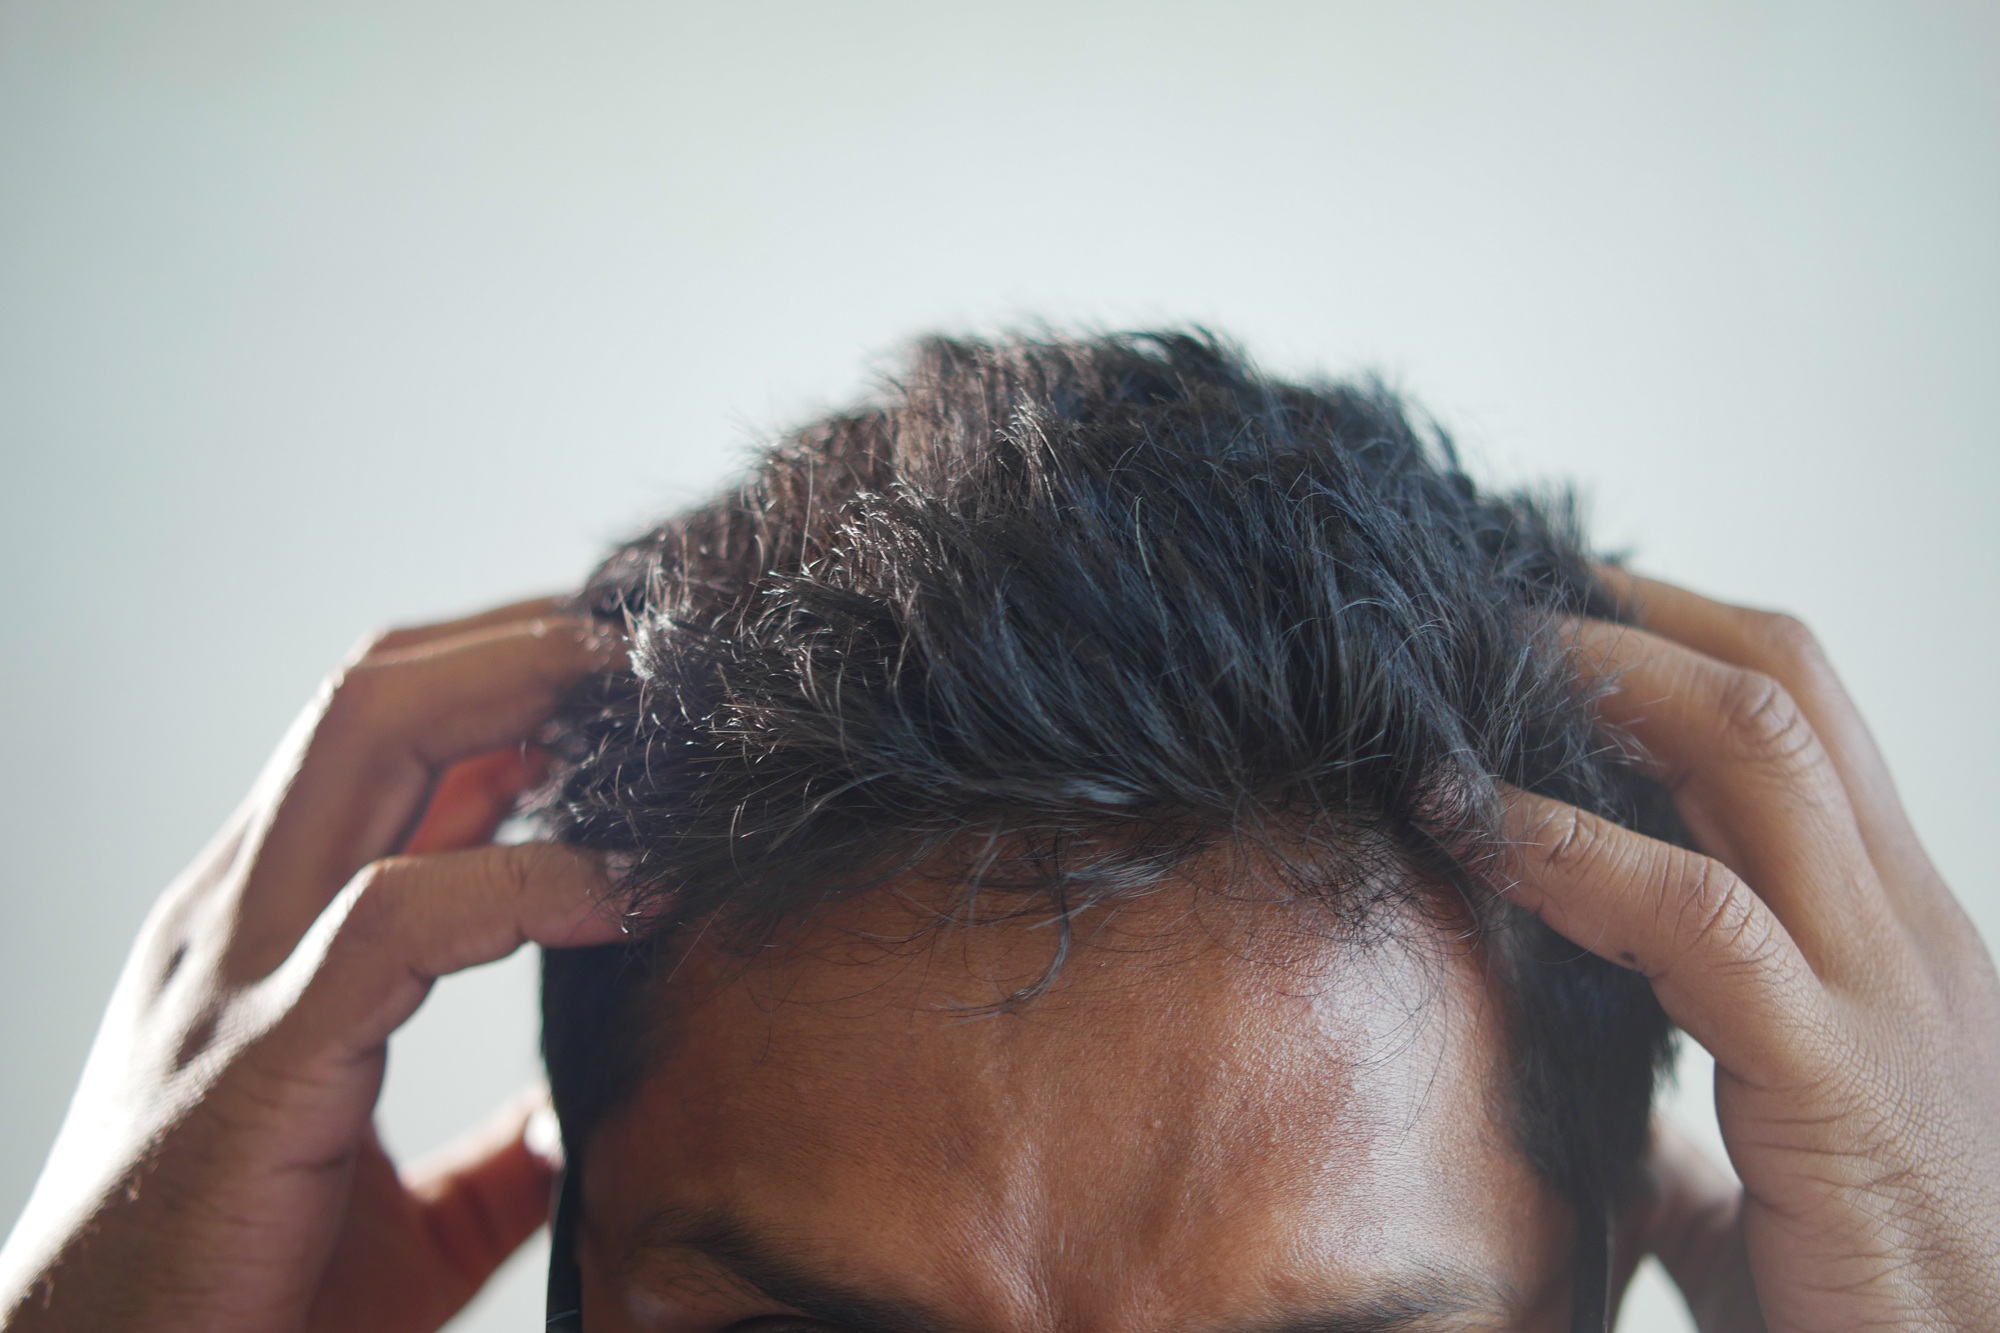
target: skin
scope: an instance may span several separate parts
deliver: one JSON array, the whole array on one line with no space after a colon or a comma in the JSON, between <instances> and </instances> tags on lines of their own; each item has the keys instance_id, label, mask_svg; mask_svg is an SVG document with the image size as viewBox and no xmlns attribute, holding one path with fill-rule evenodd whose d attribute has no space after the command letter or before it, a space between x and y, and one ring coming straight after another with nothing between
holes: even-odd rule
<instances>
[{"instance_id":1,"label":"skin","mask_svg":"<svg viewBox=\"0 0 2000 1333\"><path fill-rule=\"evenodd\" d=\"M1077 977L1017 1018L964 1022L930 1003L1015 972L1033 937L997 930L963 957L827 958L852 929L733 977L692 959L679 1041L588 1152L584 1253L590 1319L722 1318L698 1304L799 1298L776 1280L813 1270L864 1297L937 1306L938 1325L997 1329L1230 1328L1381 1293L1443 1253L1462 1277L1513 1290L1504 1317L1537 1326L1567 1226L1486 1132L1492 1031L1474 956L1436 947L1353 955L1233 947L1272 936L1249 908L1216 913L1181 969L1093 944ZM539 1221L550 1176L510 1112L445 1160L398 1171L370 1128L388 1038L439 977L534 941L555 947L617 938L601 868L566 849L483 845L529 771L519 747L568 681L618 655L579 624L530 604L377 639L315 699L231 823L164 896L141 933L42 1181L0 1255L0 1328L7 1330L430 1330L441 1325ZM1797 623L1614 574L1647 628L1572 627L1580 660L1608 685L1603 707L1671 786L1703 853L1670 848L1543 799L1517 793L1494 883L1583 947L1644 973L1673 1018L1717 1057L1717 1112L1741 1191L1668 1137L1656 1153L1657 1197L1624 1220L1629 1247L1659 1252L1707 1329L1986 1329L2000 1317L2000 984L1975 932L1918 845L1875 748L1821 653ZM662 1204L722 1200L779 1234L788 1264L729 1281L711 1265L746 1248L711 1226L700 1255L661 1223ZM1099 939L1161 939L1172 888ZM842 1056L839 1013L876 1034L868 1062ZM762 1032L759 1051L724 1040L729 1030ZM1125 1065L1118 1080L1091 1079L1093 1061ZM979 1205L937 1195L947 1179Z\"/></svg>"},{"instance_id":2,"label":"skin","mask_svg":"<svg viewBox=\"0 0 2000 1333\"><path fill-rule=\"evenodd\" d=\"M1237 878L1209 865L1147 897L1079 920L1083 938L1050 994L997 1014L990 1007L1048 965L1051 931L1036 918L955 928L905 947L937 895L934 885L848 904L748 965L700 945L662 990L677 1038L635 1097L592 1137L584 1180L584 1312L590 1329L710 1333L761 1318L811 1328L1314 1330L1395 1328L1564 1328L1572 1247L1569 1215L1516 1152L1496 1112L1505 1046L1475 949L1413 919L1389 942L1345 946L1327 941L1307 908L1244 901L1213 891Z\"/></svg>"}]
</instances>

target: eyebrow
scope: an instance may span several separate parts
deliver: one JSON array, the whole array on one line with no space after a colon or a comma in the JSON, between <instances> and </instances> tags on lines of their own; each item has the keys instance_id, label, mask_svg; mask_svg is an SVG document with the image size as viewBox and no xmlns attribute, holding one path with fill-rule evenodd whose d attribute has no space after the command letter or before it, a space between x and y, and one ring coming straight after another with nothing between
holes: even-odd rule
<instances>
[{"instance_id":1,"label":"eyebrow","mask_svg":"<svg viewBox=\"0 0 2000 1333\"><path fill-rule=\"evenodd\" d=\"M975 1328L912 1301L870 1295L816 1270L810 1248L773 1232L761 1230L725 1209L671 1205L652 1211L636 1230L627 1257L658 1250L691 1251L709 1260L742 1285L813 1320L858 1333L979 1333ZM1510 1306L1508 1285L1449 1270L1426 1267L1377 1287L1373 1292L1326 1307L1217 1328L1213 1333L1425 1333L1429 1330L1491 1328Z\"/></svg>"}]
</instances>

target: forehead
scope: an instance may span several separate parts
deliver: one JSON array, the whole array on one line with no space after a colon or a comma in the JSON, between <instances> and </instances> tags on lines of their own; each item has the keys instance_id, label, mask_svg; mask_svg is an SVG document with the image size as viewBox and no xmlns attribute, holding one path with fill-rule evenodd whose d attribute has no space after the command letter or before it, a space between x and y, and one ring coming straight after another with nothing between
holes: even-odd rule
<instances>
[{"instance_id":1,"label":"forehead","mask_svg":"<svg viewBox=\"0 0 2000 1333\"><path fill-rule=\"evenodd\" d=\"M698 1238L721 1230L775 1241L789 1262L857 1290L950 1313L954 1325L981 1330L1248 1327L1247 1320L1405 1288L1414 1276L1444 1276L1523 1310L1541 1303L1563 1268L1567 1219L1513 1149L1504 1116L1502 1027L1476 951L1424 921L1357 943L1328 940L1296 906L1257 905L1176 885L1077 922L1071 949L1048 991L1010 1006L995 1003L1046 972L1060 931L1036 919L912 932L907 903L851 904L766 956L747 961L697 945L661 989L674 1038L636 1095L604 1123L587 1150L585 1211L593 1253L629 1287L668 1289L715 1265Z\"/></svg>"}]
</instances>

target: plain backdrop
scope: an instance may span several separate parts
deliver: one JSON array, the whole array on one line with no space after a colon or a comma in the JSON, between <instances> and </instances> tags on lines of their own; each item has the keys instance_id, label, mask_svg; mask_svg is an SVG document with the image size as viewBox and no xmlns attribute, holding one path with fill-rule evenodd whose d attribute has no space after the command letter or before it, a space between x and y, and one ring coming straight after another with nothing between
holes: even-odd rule
<instances>
[{"instance_id":1,"label":"plain backdrop","mask_svg":"<svg viewBox=\"0 0 2000 1333\"><path fill-rule=\"evenodd\" d=\"M1279 371L1380 369L1450 424L1485 477L1574 479L1592 499L1603 539L1694 587L1801 612L1819 629L1879 733L1924 835L1990 941L2000 936L1992 858L2000 552L1992 407L2000 371L2000 8L1987 3L1357 4L707 4L0 0L0 784L0 1216L24 1201L125 948L150 899L219 822L318 678L365 630L571 584L603 543L715 484L758 434L859 393L897 342L924 329L1203 320ZM426 1150L534 1076L532 962L524 957L448 983L394 1047L383 1123L397 1148ZM537 1255L526 1255L460 1328L537 1327ZM1656 1275L1635 1296L1626 1327L1686 1326ZM1705 1069L1694 1055L1673 1108L1703 1131Z\"/></svg>"}]
</instances>

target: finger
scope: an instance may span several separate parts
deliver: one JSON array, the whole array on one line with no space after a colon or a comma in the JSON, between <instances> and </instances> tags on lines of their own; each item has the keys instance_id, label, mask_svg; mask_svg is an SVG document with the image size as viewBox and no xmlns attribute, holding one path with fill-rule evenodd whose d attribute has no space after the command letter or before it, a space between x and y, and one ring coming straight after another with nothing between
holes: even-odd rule
<instances>
[{"instance_id":1,"label":"finger","mask_svg":"<svg viewBox=\"0 0 2000 1333\"><path fill-rule=\"evenodd\" d=\"M456 637L466 633L522 621L562 616L568 609L568 598L551 595L522 600L443 622L396 628L379 633L364 643L352 657L357 661L367 656L391 653L440 639Z\"/></svg>"},{"instance_id":2,"label":"finger","mask_svg":"<svg viewBox=\"0 0 2000 1333\"><path fill-rule=\"evenodd\" d=\"M259 977L284 958L338 889L362 866L395 850L412 830L441 770L456 760L523 741L576 679L617 659L619 648L589 622L567 619L521 622L477 631L364 661L349 669L322 702L294 766L269 780L284 792L252 841L226 967L232 977Z\"/></svg>"},{"instance_id":3,"label":"finger","mask_svg":"<svg viewBox=\"0 0 2000 1333\"><path fill-rule=\"evenodd\" d=\"M1715 1056L1718 1062L1755 1086L1790 1086L1814 1076L1827 1053L1827 997L1783 924L1741 879L1718 861L1641 835L1557 801L1512 789L1506 793L1507 895L1579 947L1646 975L1667 1014Z\"/></svg>"},{"instance_id":4,"label":"finger","mask_svg":"<svg viewBox=\"0 0 2000 1333\"><path fill-rule=\"evenodd\" d=\"M1821 975L1850 979L1869 969L1881 931L1893 927L1838 773L1801 709L1774 678L1723 663L1642 630L1596 621L1574 623L1569 634L1581 671L1606 688L1596 702L1601 719L1639 746L1656 776L1673 792L1680 815L1702 849L1754 886Z\"/></svg>"},{"instance_id":5,"label":"finger","mask_svg":"<svg viewBox=\"0 0 2000 1333\"><path fill-rule=\"evenodd\" d=\"M484 844L513 810L520 793L541 780L547 769L547 755L533 747L515 746L493 751L452 765L441 775L417 826L399 851L410 856Z\"/></svg>"},{"instance_id":6,"label":"finger","mask_svg":"<svg viewBox=\"0 0 2000 1333\"><path fill-rule=\"evenodd\" d=\"M1762 1330L1763 1326L1743 1229L1743 1191L1740 1185L1707 1158L1700 1149L1665 1121L1656 1120L1649 1165L1656 1187L1646 1226L1645 1245L1655 1254L1685 1298L1699 1330Z\"/></svg>"},{"instance_id":7,"label":"finger","mask_svg":"<svg viewBox=\"0 0 2000 1333\"><path fill-rule=\"evenodd\" d=\"M530 1122L538 1114L547 1114L547 1092L539 1088L512 1100L489 1121L407 1172L404 1179L446 1266L474 1291L547 1219L554 1166L531 1142Z\"/></svg>"},{"instance_id":8,"label":"finger","mask_svg":"<svg viewBox=\"0 0 2000 1333\"><path fill-rule=\"evenodd\" d=\"M1812 633L1794 618L1721 603L1672 585L1604 565L1597 571L1608 589L1647 629L1721 661L1763 673L1781 682L1809 721L1841 779L1869 855L1898 911L1933 938L1962 935L1964 919L1915 835L1878 746Z\"/></svg>"},{"instance_id":9,"label":"finger","mask_svg":"<svg viewBox=\"0 0 2000 1333\"><path fill-rule=\"evenodd\" d=\"M408 1172L399 1174L369 1132L351 1170L347 1215L320 1282L306 1326L307 1333L343 1333L347 1330L429 1330L441 1327L465 1305L546 1215L552 1168L526 1144L523 1126L546 1095L517 1097L467 1135Z\"/></svg>"},{"instance_id":10,"label":"finger","mask_svg":"<svg viewBox=\"0 0 2000 1333\"><path fill-rule=\"evenodd\" d=\"M622 938L620 915L599 860L580 851L541 842L381 860L353 878L283 967L267 980L273 1005L284 1014L260 1045L260 1065L292 1075L348 1068L375 1058L391 1032L413 1013L438 977L505 957L526 942L561 948L608 943Z\"/></svg>"}]
</instances>

